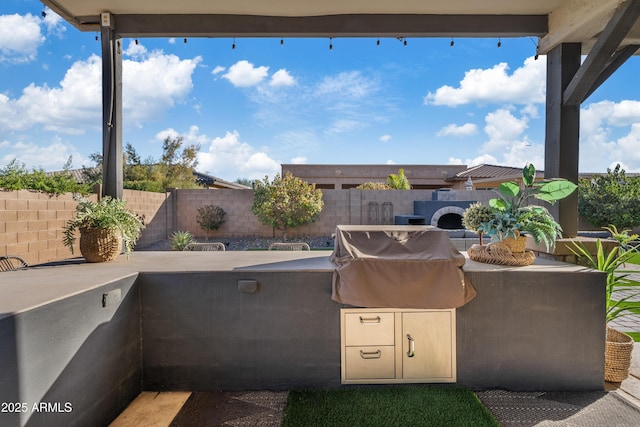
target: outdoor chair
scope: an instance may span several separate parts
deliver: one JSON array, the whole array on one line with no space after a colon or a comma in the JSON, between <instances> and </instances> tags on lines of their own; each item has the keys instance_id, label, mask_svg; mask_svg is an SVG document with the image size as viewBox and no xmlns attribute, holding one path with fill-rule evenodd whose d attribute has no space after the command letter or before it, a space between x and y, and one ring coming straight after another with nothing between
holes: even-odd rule
<instances>
[{"instance_id":1,"label":"outdoor chair","mask_svg":"<svg viewBox=\"0 0 640 427\"><path fill-rule=\"evenodd\" d=\"M310 247L307 243L301 242L293 242L291 243L272 243L268 248L268 250L292 251L300 251L305 250L310 251Z\"/></svg>"},{"instance_id":2,"label":"outdoor chair","mask_svg":"<svg viewBox=\"0 0 640 427\"><path fill-rule=\"evenodd\" d=\"M182 251L225 251L226 249L225 245L220 242L209 242L205 243L191 243L186 246Z\"/></svg>"},{"instance_id":3,"label":"outdoor chair","mask_svg":"<svg viewBox=\"0 0 640 427\"><path fill-rule=\"evenodd\" d=\"M0 256L0 272L5 271L14 271L19 269L29 267L28 263L20 257L16 256Z\"/></svg>"}]
</instances>

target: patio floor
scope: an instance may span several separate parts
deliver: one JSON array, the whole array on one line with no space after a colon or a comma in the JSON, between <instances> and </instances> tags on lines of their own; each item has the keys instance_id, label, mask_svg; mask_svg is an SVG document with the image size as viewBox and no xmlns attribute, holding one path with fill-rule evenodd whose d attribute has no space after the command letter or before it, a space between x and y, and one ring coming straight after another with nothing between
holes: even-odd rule
<instances>
[{"instance_id":1,"label":"patio floor","mask_svg":"<svg viewBox=\"0 0 640 427\"><path fill-rule=\"evenodd\" d=\"M513 392L502 390L491 390L477 392L479 398L504 427L552 426L593 427L611 426L636 427L640 422L640 345L635 345L630 376L620 384L606 383L606 391L584 392ZM287 398L287 391L247 391L243 392L144 392L112 423L110 427L165 426L246 426L277 427L281 425Z\"/></svg>"}]
</instances>

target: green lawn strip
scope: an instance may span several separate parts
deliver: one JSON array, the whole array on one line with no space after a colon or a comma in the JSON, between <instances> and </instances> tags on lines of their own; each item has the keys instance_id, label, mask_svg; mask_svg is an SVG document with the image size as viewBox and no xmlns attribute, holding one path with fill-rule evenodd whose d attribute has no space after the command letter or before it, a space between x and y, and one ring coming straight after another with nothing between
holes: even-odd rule
<instances>
[{"instance_id":1,"label":"green lawn strip","mask_svg":"<svg viewBox=\"0 0 640 427\"><path fill-rule=\"evenodd\" d=\"M283 422L284 427L357 426L375 427L402 426L500 426L492 414L478 399L476 395L468 389L456 386L374 386L311 390L290 390Z\"/></svg>"}]
</instances>

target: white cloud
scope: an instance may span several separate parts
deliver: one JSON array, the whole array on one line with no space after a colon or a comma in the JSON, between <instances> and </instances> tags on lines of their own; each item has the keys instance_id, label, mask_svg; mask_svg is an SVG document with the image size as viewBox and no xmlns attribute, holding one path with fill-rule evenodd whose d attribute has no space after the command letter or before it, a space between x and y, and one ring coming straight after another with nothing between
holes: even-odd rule
<instances>
[{"instance_id":1,"label":"white cloud","mask_svg":"<svg viewBox=\"0 0 640 427\"><path fill-rule=\"evenodd\" d=\"M308 160L307 158L303 156L298 156L300 157L295 157L291 159L291 163L294 164L305 164L309 161Z\"/></svg>"},{"instance_id":2,"label":"white cloud","mask_svg":"<svg viewBox=\"0 0 640 427\"><path fill-rule=\"evenodd\" d=\"M46 38L41 34L40 22L40 18L29 14L23 16L16 14L10 15L0 15L0 64L4 62L9 63L24 63L34 61L37 55L37 50Z\"/></svg>"},{"instance_id":3,"label":"white cloud","mask_svg":"<svg viewBox=\"0 0 640 427\"><path fill-rule=\"evenodd\" d=\"M459 126L455 124L451 124L446 126L436 133L437 136L458 136L458 137L474 135L478 133L478 129L476 125L472 123L468 123Z\"/></svg>"},{"instance_id":4,"label":"white cloud","mask_svg":"<svg viewBox=\"0 0 640 427\"><path fill-rule=\"evenodd\" d=\"M332 97L360 99L370 95L378 91L378 85L375 80L365 77L358 71L341 72L336 76L325 77L322 82L318 85L317 94L324 97Z\"/></svg>"},{"instance_id":5,"label":"white cloud","mask_svg":"<svg viewBox=\"0 0 640 427\"><path fill-rule=\"evenodd\" d=\"M127 121L140 125L141 122L157 119L162 116L165 111L172 108L179 101L184 99L193 89L192 77L197 65L203 60L199 56L192 59L181 59L174 55L168 55L159 50L150 52L143 61L123 60L123 114Z\"/></svg>"},{"instance_id":6,"label":"white cloud","mask_svg":"<svg viewBox=\"0 0 640 427\"><path fill-rule=\"evenodd\" d=\"M483 155L476 157L472 159L467 159L462 162L462 159L450 157L447 164L452 165L466 165L469 167L475 166L483 164L488 164L495 165L499 164L498 160L494 156L487 154L483 154Z\"/></svg>"},{"instance_id":7,"label":"white cloud","mask_svg":"<svg viewBox=\"0 0 640 427\"><path fill-rule=\"evenodd\" d=\"M74 158L72 167L77 168L82 166L91 164L90 160L79 153L75 147L62 141L59 137L55 137L46 145L38 144L30 142L24 142L10 143L6 141L0 144L0 146L5 154L0 158L0 164L6 164L16 158L20 163L25 163L28 169L39 168L50 171L61 170L67 161L70 155Z\"/></svg>"},{"instance_id":8,"label":"white cloud","mask_svg":"<svg viewBox=\"0 0 640 427\"><path fill-rule=\"evenodd\" d=\"M249 87L257 85L267 77L268 73L269 67L265 66L256 67L251 63L245 60L241 60L230 67L228 72L221 77L227 79L230 83L236 87Z\"/></svg>"},{"instance_id":9,"label":"white cloud","mask_svg":"<svg viewBox=\"0 0 640 427\"><path fill-rule=\"evenodd\" d=\"M226 69L226 67L221 66L217 66L213 69L212 74L215 75L216 75L225 71Z\"/></svg>"},{"instance_id":10,"label":"white cloud","mask_svg":"<svg viewBox=\"0 0 640 427\"><path fill-rule=\"evenodd\" d=\"M199 129L194 125L185 136L185 143L197 143L201 145L201 150L198 156L199 165L198 170L206 171L210 174L227 180L232 181L238 178L261 179L266 175L273 176L280 171L280 163L270 158L266 152L260 151L246 142L242 142L237 131L227 133L222 137L210 138L199 133Z\"/></svg>"},{"instance_id":11,"label":"white cloud","mask_svg":"<svg viewBox=\"0 0 640 427\"><path fill-rule=\"evenodd\" d=\"M24 130L36 126L41 126L47 130L69 134L82 134L89 129L101 130L102 105L101 58L92 54L86 61L77 61L68 69L58 87L51 87L47 85L37 86L33 83L26 87L19 98L12 99L5 95L0 95L0 132L10 130ZM193 86L191 77L197 64L201 61L200 57L182 60L173 55L165 55L160 50L146 54L140 45L133 50L144 57L141 61L123 60L123 114L126 124L139 124L147 120L157 120L167 110L171 108L191 91Z\"/></svg>"},{"instance_id":12,"label":"white cloud","mask_svg":"<svg viewBox=\"0 0 640 427\"><path fill-rule=\"evenodd\" d=\"M349 119L337 119L332 122L330 127L326 130L326 134L330 135L334 135L349 132L364 128L365 124L361 121Z\"/></svg>"},{"instance_id":13,"label":"white cloud","mask_svg":"<svg viewBox=\"0 0 640 427\"><path fill-rule=\"evenodd\" d=\"M396 162L390 159L388 159L385 163L388 165L392 165L396 164Z\"/></svg>"},{"instance_id":14,"label":"white cloud","mask_svg":"<svg viewBox=\"0 0 640 427\"><path fill-rule=\"evenodd\" d=\"M47 29L47 33L60 37L66 32L66 28L64 25L64 20L60 16L53 12L49 9L47 9L46 15L47 16L43 18L43 22Z\"/></svg>"},{"instance_id":15,"label":"white cloud","mask_svg":"<svg viewBox=\"0 0 640 427\"><path fill-rule=\"evenodd\" d=\"M497 150L502 150L509 147L521 137L528 126L528 117L516 118L508 108L502 108L492 112L488 113L485 119L486 124L484 130L490 139L482 146L481 151L491 152Z\"/></svg>"},{"instance_id":16,"label":"white cloud","mask_svg":"<svg viewBox=\"0 0 640 427\"><path fill-rule=\"evenodd\" d=\"M489 69L472 69L466 73L458 88L446 85L439 88L434 93L430 92L424 98L424 104L454 106L475 103L480 104L503 103L520 104L543 103L545 99L546 73L546 56L536 61L531 57L525 60L524 65L516 69L510 76L508 72L509 68L506 63L500 63Z\"/></svg>"},{"instance_id":17,"label":"white cloud","mask_svg":"<svg viewBox=\"0 0 640 427\"><path fill-rule=\"evenodd\" d=\"M387 142L391 140L392 138L392 136L387 134L380 136L379 140L382 142Z\"/></svg>"},{"instance_id":18,"label":"white cloud","mask_svg":"<svg viewBox=\"0 0 640 427\"><path fill-rule=\"evenodd\" d=\"M281 69L272 75L269 86L279 87L294 86L296 83L295 79L290 75L286 69Z\"/></svg>"},{"instance_id":19,"label":"white cloud","mask_svg":"<svg viewBox=\"0 0 640 427\"><path fill-rule=\"evenodd\" d=\"M617 103L612 101L603 101L590 104L585 108L581 109L580 138L580 169L584 171L602 171L609 165L613 165L624 160L628 171L640 171L640 102L631 100L624 100Z\"/></svg>"},{"instance_id":20,"label":"white cloud","mask_svg":"<svg viewBox=\"0 0 640 427\"><path fill-rule=\"evenodd\" d=\"M138 59L144 58L147 54L147 50L142 43L135 43L135 41L129 41L129 47L124 50L123 55Z\"/></svg>"}]
</instances>

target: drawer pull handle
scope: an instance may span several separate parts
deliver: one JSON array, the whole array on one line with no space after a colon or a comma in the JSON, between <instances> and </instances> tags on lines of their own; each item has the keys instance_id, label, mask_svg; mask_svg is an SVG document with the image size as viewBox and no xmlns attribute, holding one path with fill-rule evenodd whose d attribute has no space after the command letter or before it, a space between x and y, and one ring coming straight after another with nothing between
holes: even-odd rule
<instances>
[{"instance_id":1,"label":"drawer pull handle","mask_svg":"<svg viewBox=\"0 0 640 427\"><path fill-rule=\"evenodd\" d=\"M381 319L380 316L371 317L367 318L361 316L359 317L361 324L375 324L380 323Z\"/></svg>"},{"instance_id":2,"label":"drawer pull handle","mask_svg":"<svg viewBox=\"0 0 640 427\"><path fill-rule=\"evenodd\" d=\"M360 351L361 358L366 359L377 359L381 358L381 350L378 350L374 352L365 352L361 350Z\"/></svg>"},{"instance_id":3,"label":"drawer pull handle","mask_svg":"<svg viewBox=\"0 0 640 427\"><path fill-rule=\"evenodd\" d=\"M413 338L408 334L407 335L408 343L408 347L407 356L410 357L414 357L415 353L415 342Z\"/></svg>"}]
</instances>

